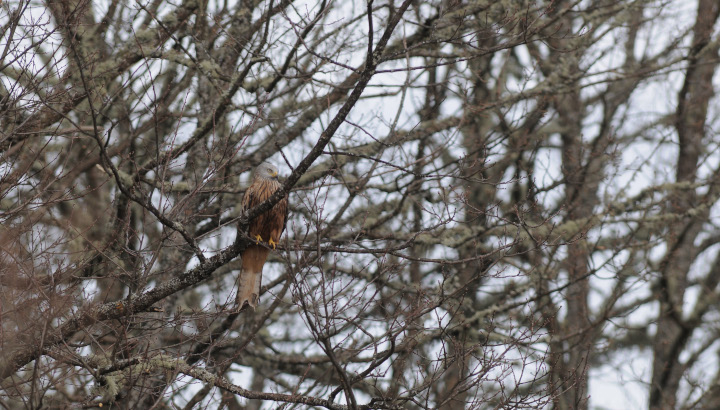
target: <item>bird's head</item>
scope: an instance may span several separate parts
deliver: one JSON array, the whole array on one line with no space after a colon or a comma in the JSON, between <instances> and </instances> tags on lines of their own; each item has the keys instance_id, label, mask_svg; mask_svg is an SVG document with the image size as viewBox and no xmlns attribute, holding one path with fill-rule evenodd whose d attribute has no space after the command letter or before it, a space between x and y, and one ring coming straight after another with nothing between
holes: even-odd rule
<instances>
[{"instance_id":1,"label":"bird's head","mask_svg":"<svg viewBox=\"0 0 720 410\"><path fill-rule=\"evenodd\" d=\"M271 179L278 180L278 169L273 165L269 163L265 162L258 166L255 172L255 178Z\"/></svg>"}]
</instances>

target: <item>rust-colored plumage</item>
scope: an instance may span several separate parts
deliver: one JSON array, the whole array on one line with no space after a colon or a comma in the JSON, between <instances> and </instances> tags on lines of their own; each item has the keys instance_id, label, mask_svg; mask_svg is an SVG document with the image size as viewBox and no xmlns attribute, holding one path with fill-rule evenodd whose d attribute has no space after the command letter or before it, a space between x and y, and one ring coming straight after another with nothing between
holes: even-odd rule
<instances>
[{"instance_id":1,"label":"rust-colored plumage","mask_svg":"<svg viewBox=\"0 0 720 410\"><path fill-rule=\"evenodd\" d=\"M268 246L275 248L284 230L288 212L288 201L286 196L269 210L250 221L248 232L249 236L256 239L257 243L249 246L241 253L242 263L242 268L238 279L237 308L241 309L246 303L254 309L258 305L262 275L262 270L270 251ZM271 164L263 163L256 170L251 183L244 196L242 205L244 210L248 210L269 198L277 190L282 187L277 178L278 173L276 168ZM268 245L260 243L266 241Z\"/></svg>"}]
</instances>

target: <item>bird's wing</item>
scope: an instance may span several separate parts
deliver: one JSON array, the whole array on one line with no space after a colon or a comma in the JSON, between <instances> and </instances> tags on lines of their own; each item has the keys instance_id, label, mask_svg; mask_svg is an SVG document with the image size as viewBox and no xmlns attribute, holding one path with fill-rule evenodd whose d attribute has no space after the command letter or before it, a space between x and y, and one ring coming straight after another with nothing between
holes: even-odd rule
<instances>
[{"instance_id":1,"label":"bird's wing","mask_svg":"<svg viewBox=\"0 0 720 410\"><path fill-rule=\"evenodd\" d=\"M254 206L260 203L259 199L260 187L261 184L254 180L253 182L248 188L245 193L243 197L242 204L242 208L243 212L246 212Z\"/></svg>"}]
</instances>

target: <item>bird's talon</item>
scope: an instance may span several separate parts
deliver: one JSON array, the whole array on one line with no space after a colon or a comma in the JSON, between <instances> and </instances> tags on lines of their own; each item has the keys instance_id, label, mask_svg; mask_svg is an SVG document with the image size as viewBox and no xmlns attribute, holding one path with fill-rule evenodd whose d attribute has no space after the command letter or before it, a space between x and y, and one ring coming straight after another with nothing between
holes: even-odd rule
<instances>
[{"instance_id":1,"label":"bird's talon","mask_svg":"<svg viewBox=\"0 0 720 410\"><path fill-rule=\"evenodd\" d=\"M258 244L264 240L262 238L259 234L255 236L256 244Z\"/></svg>"},{"instance_id":2,"label":"bird's talon","mask_svg":"<svg viewBox=\"0 0 720 410\"><path fill-rule=\"evenodd\" d=\"M268 242L268 243L273 249L274 251L276 248L277 243L271 238Z\"/></svg>"}]
</instances>

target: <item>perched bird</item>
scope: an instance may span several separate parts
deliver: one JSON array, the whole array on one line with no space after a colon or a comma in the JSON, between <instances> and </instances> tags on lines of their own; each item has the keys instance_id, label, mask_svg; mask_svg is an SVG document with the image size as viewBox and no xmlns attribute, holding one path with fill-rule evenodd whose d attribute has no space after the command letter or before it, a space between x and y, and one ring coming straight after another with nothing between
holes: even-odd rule
<instances>
[{"instance_id":1,"label":"perched bird","mask_svg":"<svg viewBox=\"0 0 720 410\"><path fill-rule=\"evenodd\" d=\"M250 221L247 234L257 242L250 245L242 252L241 257L242 266L238 281L237 304L237 309L242 309L246 303L255 310L258 303L262 277L262 270L270 251L269 247L275 248L284 230L288 214L288 200L287 195L269 210L261 214ZM270 163L261 163L254 172L251 184L245 193L242 204L243 213L263 202L282 186L278 180L278 169ZM269 246L261 243L266 241Z\"/></svg>"}]
</instances>

